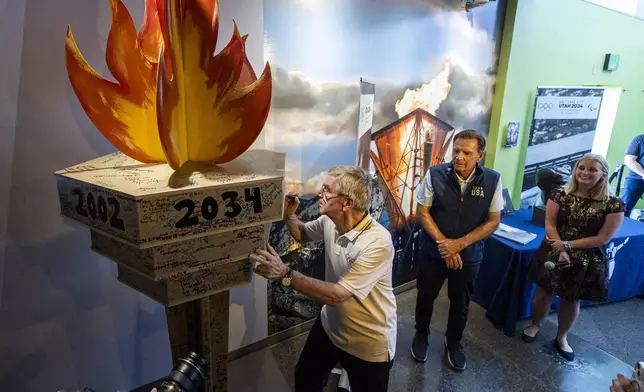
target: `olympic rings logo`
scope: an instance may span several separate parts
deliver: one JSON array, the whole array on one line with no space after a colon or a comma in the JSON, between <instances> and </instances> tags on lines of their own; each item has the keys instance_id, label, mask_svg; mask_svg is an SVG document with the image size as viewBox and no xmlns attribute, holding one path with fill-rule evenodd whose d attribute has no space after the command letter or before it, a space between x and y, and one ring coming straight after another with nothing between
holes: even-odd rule
<instances>
[{"instance_id":1,"label":"olympic rings logo","mask_svg":"<svg viewBox=\"0 0 644 392\"><path fill-rule=\"evenodd\" d=\"M537 106L538 109L540 110L544 110L548 111L552 109L553 109L554 105L551 103L539 103Z\"/></svg>"}]
</instances>

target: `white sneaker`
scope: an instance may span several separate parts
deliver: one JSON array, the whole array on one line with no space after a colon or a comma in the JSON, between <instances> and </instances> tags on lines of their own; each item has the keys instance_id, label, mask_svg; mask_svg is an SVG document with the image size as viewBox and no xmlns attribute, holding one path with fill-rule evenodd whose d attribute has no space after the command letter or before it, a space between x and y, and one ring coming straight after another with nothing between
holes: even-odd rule
<instances>
[{"instance_id":1,"label":"white sneaker","mask_svg":"<svg viewBox=\"0 0 644 392\"><path fill-rule=\"evenodd\" d=\"M338 385L338 391L343 391L350 392L351 390L349 383L348 376L346 370L342 369L342 371Z\"/></svg>"}]
</instances>

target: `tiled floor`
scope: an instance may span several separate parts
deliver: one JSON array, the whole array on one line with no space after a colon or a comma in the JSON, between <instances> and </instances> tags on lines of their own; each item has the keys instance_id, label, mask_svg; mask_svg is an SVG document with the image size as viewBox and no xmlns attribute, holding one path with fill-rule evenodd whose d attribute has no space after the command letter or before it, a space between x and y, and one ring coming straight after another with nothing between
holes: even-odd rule
<instances>
[{"instance_id":1,"label":"tiled floor","mask_svg":"<svg viewBox=\"0 0 644 392\"><path fill-rule=\"evenodd\" d=\"M468 367L463 373L456 373L449 369L444 356L443 333L447 318L448 300L444 294L437 300L430 339L430 351L428 361L423 364L416 363L408 353L413 333L416 291L412 290L398 296L399 327L396 360L390 376L390 391L549 391L607 391L612 379L618 371L629 375L635 361L644 359L644 339L639 338L644 321L644 299L637 299L584 309L569 340L578 357L571 364L560 358L551 346L556 330L556 316L550 316L536 341L531 344L524 344L519 337L507 337L493 327L485 318L483 309L472 302L468 326L463 342L468 358ZM281 343L273 347L239 359L230 364L229 391L288 391L292 389L294 366L306 338L304 334ZM333 376L326 391L335 391Z\"/></svg>"},{"instance_id":2,"label":"tiled floor","mask_svg":"<svg viewBox=\"0 0 644 392\"><path fill-rule=\"evenodd\" d=\"M575 333L581 338L614 356L629 364L644 360L644 298L637 298L626 301L584 308L581 313L574 328ZM554 322L557 316L553 314L548 318Z\"/></svg>"}]
</instances>

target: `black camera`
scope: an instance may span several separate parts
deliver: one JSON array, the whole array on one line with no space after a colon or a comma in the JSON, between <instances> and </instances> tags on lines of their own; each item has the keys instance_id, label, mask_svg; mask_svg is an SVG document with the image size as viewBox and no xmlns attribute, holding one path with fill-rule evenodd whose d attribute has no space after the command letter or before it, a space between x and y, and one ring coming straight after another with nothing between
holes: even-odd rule
<instances>
[{"instance_id":1,"label":"black camera","mask_svg":"<svg viewBox=\"0 0 644 392\"><path fill-rule=\"evenodd\" d=\"M194 352L190 352L186 357L179 359L168 376L152 383L135 389L129 392L150 392L154 387L159 392L204 392L204 378L206 374L206 360Z\"/></svg>"},{"instance_id":2,"label":"black camera","mask_svg":"<svg viewBox=\"0 0 644 392\"><path fill-rule=\"evenodd\" d=\"M145 385L137 387L129 392L149 392L154 388L159 392L204 392L204 386L206 371L206 360L194 352L190 352L187 356L179 359L168 376L161 379ZM76 392L95 392L92 388L86 387Z\"/></svg>"}]
</instances>

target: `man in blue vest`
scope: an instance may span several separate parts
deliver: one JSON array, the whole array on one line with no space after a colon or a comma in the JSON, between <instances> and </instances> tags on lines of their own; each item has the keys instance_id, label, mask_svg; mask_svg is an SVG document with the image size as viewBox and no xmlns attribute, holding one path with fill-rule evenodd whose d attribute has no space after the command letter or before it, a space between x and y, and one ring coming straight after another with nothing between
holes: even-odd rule
<instances>
[{"instance_id":1,"label":"man in blue vest","mask_svg":"<svg viewBox=\"0 0 644 392\"><path fill-rule=\"evenodd\" d=\"M448 280L448 295L450 302L449 317L445 339L449 363L456 370L465 370L466 360L461 342L467 320L470 299L483 254L483 240L492 234L498 226L503 205L502 187L500 174L479 164L485 152L486 142L483 136L472 130L465 130L455 135L451 162L430 167L417 191L417 218L423 229L421 240L421 255L417 280L416 330L411 349L413 358L421 362L427 361L428 337L433 305L446 279Z\"/></svg>"}]
</instances>

